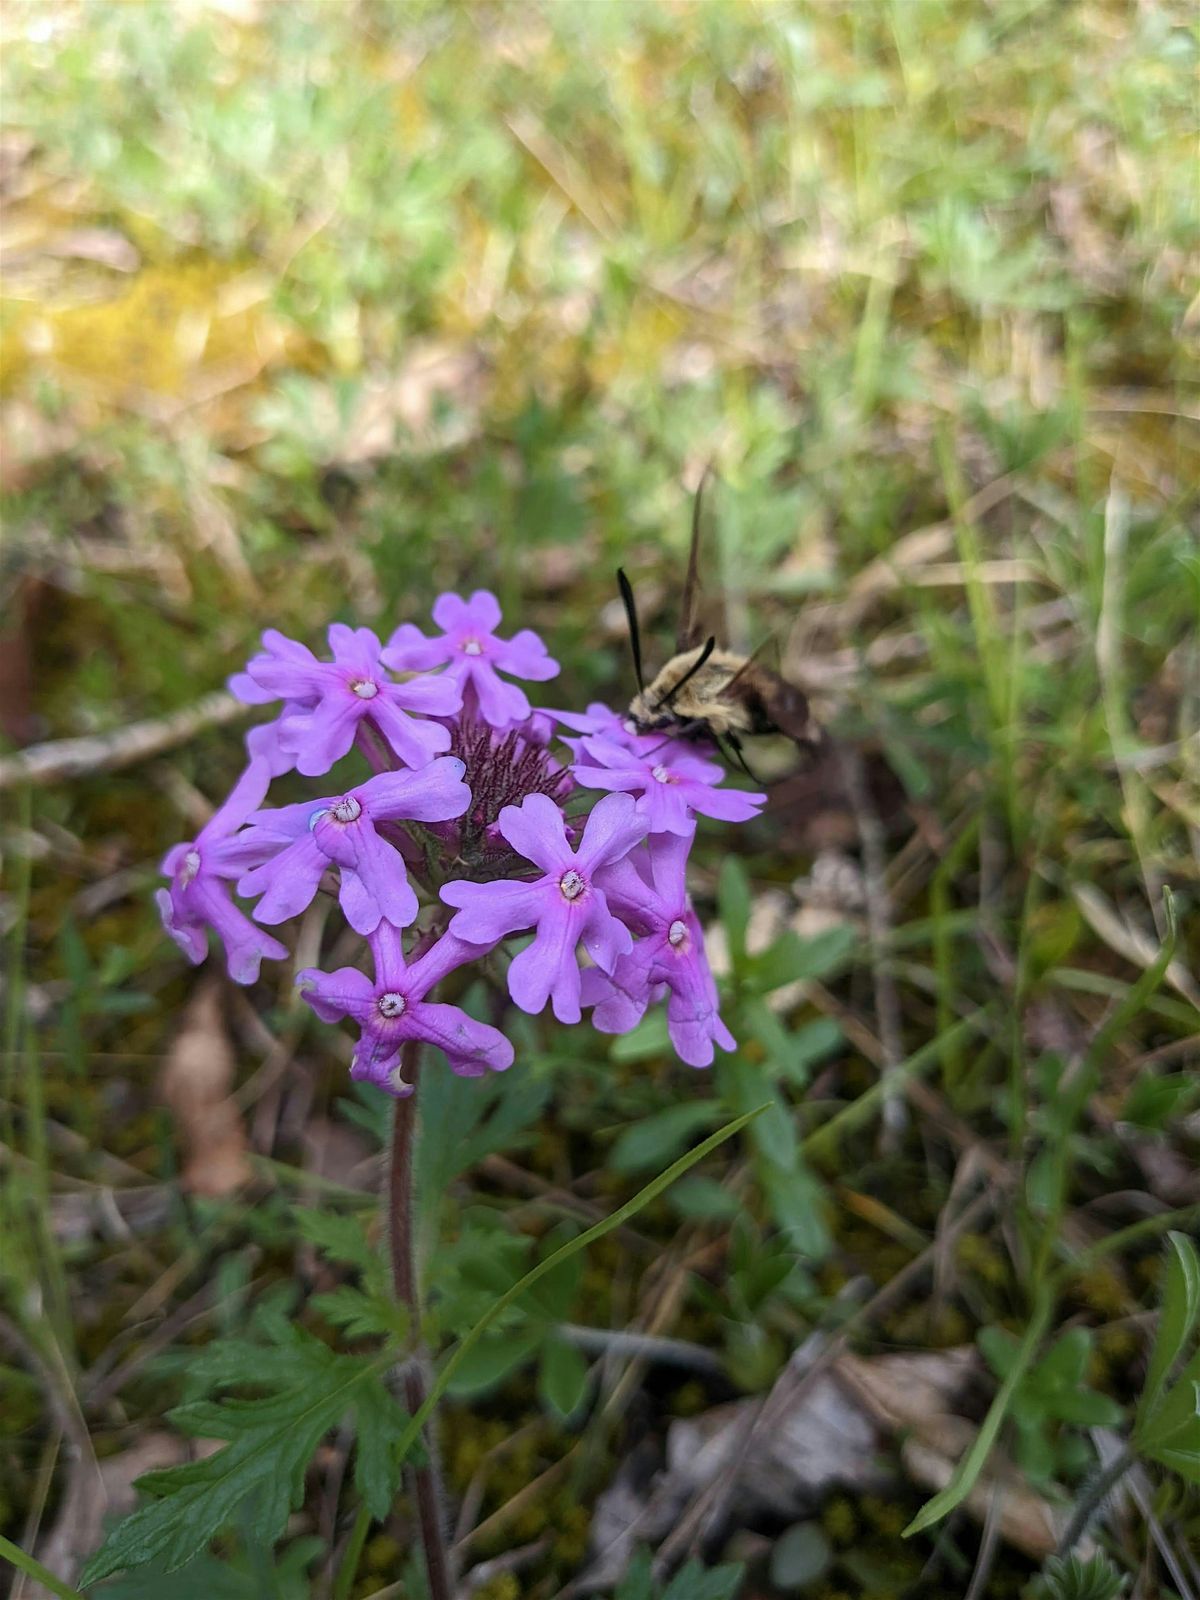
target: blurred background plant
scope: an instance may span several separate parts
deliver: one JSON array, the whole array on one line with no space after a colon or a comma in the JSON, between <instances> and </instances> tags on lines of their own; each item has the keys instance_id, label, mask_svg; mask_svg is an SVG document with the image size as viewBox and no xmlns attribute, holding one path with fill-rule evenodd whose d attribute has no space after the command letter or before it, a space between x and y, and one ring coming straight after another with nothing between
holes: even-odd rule
<instances>
[{"instance_id":1,"label":"blurred background plant","mask_svg":"<svg viewBox=\"0 0 1200 1600\"><path fill-rule=\"evenodd\" d=\"M425 1143L431 1339L450 1339L570 1231L588 1226L728 1116L770 1099L771 1111L480 1344L443 1425L460 1561L483 1600L553 1596L583 1571L631 1596L737 1592L686 1561L741 1562L745 1595L983 1596L1199 1593L1196 1466L1146 1444L1146 1377L1166 1230L1196 1225L1200 704L1194 17L1186 5L1115 0L821 0L821 4L189 0L17 0L4 17L1 725L11 744L99 735L72 769L1 760L5 872L0 1531L72 1582L140 1474L184 1459L168 1407L206 1405L218 1345L263 1341L279 1320L354 1353L390 1332L372 1228L381 1108L347 1087L345 1051L301 1014L285 971L242 997L184 968L151 909L158 859L230 785L242 751L216 692L267 624L315 642L326 622L422 620L436 591L485 584L562 659L575 704L632 690L612 570L627 566L661 649L671 635L692 488L712 460L710 589L724 592L735 646L774 637L786 669L816 700L842 752L798 777L766 750L773 801L735 860L712 829L695 881L740 1051L703 1077L673 1062L660 1023L586 1045L522 1017L518 1066L500 1089L437 1080L447 1138ZM131 1573L97 1594L418 1595L408 1510L360 1499L344 1422L301 1472L300 1503L274 1552L249 1512L182 1574ZM811 1441L848 1400L881 1478L759 1460L790 1404ZM1071 1561L1035 1574L1127 1435L1140 1451ZM742 1452L723 1492L680 1468L705 1438ZM946 1518L905 1540L902 1530L963 1459ZM184 721L135 749L129 727L176 712ZM305 961L321 949L321 906L299 929ZM925 1416L903 1408L919 1371Z\"/></svg>"}]
</instances>

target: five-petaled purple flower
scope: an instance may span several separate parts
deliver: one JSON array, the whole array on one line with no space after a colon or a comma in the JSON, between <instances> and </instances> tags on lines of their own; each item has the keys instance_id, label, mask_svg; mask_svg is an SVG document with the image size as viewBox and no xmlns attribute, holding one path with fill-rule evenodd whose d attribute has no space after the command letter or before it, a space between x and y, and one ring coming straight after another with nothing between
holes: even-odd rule
<instances>
[{"instance_id":1,"label":"five-petaled purple flower","mask_svg":"<svg viewBox=\"0 0 1200 1600\"><path fill-rule=\"evenodd\" d=\"M766 801L766 795L716 787L726 774L720 764L702 759L676 739L648 733L623 744L601 736L583 738L582 751L571 769L577 782L584 787L633 793L649 834L669 833L691 837L696 814L735 823L751 819Z\"/></svg>"},{"instance_id":2,"label":"five-petaled purple flower","mask_svg":"<svg viewBox=\"0 0 1200 1600\"><path fill-rule=\"evenodd\" d=\"M717 988L707 962L702 930L687 895L685 875L692 837L669 833L652 840L650 847L631 854L603 871L601 878L610 906L642 935L630 953L620 958L609 974L594 968L584 973L583 1003L594 1007L593 1024L604 1033L625 1033L640 1021L650 1003L666 992L668 1033L680 1058L696 1068L712 1064L714 1042L728 1052L736 1043L719 1016Z\"/></svg>"},{"instance_id":3,"label":"five-petaled purple flower","mask_svg":"<svg viewBox=\"0 0 1200 1600\"><path fill-rule=\"evenodd\" d=\"M307 968L298 975L297 984L317 1015L327 1023L348 1015L360 1025L360 1037L350 1067L352 1077L366 1080L400 1097L410 1094L413 1086L398 1078L399 1052L406 1041L420 1040L434 1045L444 1052L453 1071L464 1076L481 1076L485 1070L503 1071L513 1063L514 1047L497 1028L474 1020L457 1006L427 1001L426 996L446 974L479 956L478 948L464 944L449 932L409 964L405 961L401 931L384 920L369 938L375 969L374 981L352 966L329 973Z\"/></svg>"},{"instance_id":4,"label":"five-petaled purple flower","mask_svg":"<svg viewBox=\"0 0 1200 1600\"><path fill-rule=\"evenodd\" d=\"M445 666L441 679L455 682L461 690L463 704L470 707L472 695L482 719L499 730L529 718L532 708L523 690L498 678L497 672L526 680L545 681L558 675L560 665L548 655L545 645L532 630L521 630L509 640L500 639L495 632L502 618L498 599L487 590L476 590L467 601L457 594L442 594L433 607L433 620L444 631L440 637L428 638L414 624L403 624L394 632L382 656L386 665L398 671L425 671Z\"/></svg>"},{"instance_id":5,"label":"five-petaled purple flower","mask_svg":"<svg viewBox=\"0 0 1200 1600\"><path fill-rule=\"evenodd\" d=\"M251 659L245 672L229 679L232 692L250 704L282 699L290 703L280 721L280 741L296 750L296 768L306 776L321 776L351 749L361 722L373 723L402 764L418 768L450 747L450 733L441 723L417 720L410 712L430 717L451 715L462 706L461 691L450 677L418 677L395 683L385 670L380 641L371 630L334 623L327 631L333 662L321 662L306 647L271 629L263 634L264 651Z\"/></svg>"},{"instance_id":6,"label":"five-petaled purple flower","mask_svg":"<svg viewBox=\"0 0 1200 1600\"><path fill-rule=\"evenodd\" d=\"M580 973L575 952L580 941L595 963L608 972L633 945L629 930L610 911L603 891L595 881L597 872L627 853L646 833L629 797L613 795L599 801L587 819L577 851L568 842L563 814L547 795L531 794L518 806L508 806L499 814L498 829L516 853L542 869L538 879L475 883L464 880L448 883L441 890L442 900L459 909L450 922L450 931L469 942L490 946L514 931L536 928L536 939L512 960L508 976L510 997L526 1012L539 1013L550 999L557 1020L574 1023L580 1019Z\"/></svg>"},{"instance_id":7,"label":"five-petaled purple flower","mask_svg":"<svg viewBox=\"0 0 1200 1600\"><path fill-rule=\"evenodd\" d=\"M324 882L336 890L345 919L373 952L374 980L352 965L329 973L308 967L297 979L314 1011L326 1021L349 1015L361 1029L351 1072L400 1095L410 1091L396 1076L402 1044L421 1039L442 1049L455 1072L473 1076L510 1065L514 1049L498 1030L430 997L439 981L458 966L478 961L510 934L533 934L508 965L508 992L520 1008L577 1023L586 1004L602 1032L626 1031L665 996L669 1034L681 1058L697 1067L711 1063L714 1045L731 1048L684 875L697 815L742 822L756 813L766 797L718 786L724 772L689 744L636 732L625 715L597 702L582 712L532 710L522 688L500 677L545 681L560 670L534 632L499 638L500 609L493 595L480 589L468 598L442 594L432 612L443 634L429 639L411 624L398 628L384 649L373 631L334 623L327 632L332 661L274 630L230 688L249 704L283 703L277 717L246 735L249 765L224 805L194 840L174 847L163 862L172 882L157 895L166 926L193 962L203 958L210 926L224 941L230 974L242 984L256 980L262 957L284 958L286 948L265 929L304 912ZM270 780L288 773L319 777L347 757L353 762L323 787L335 792L273 808L262 807ZM585 789L608 789L585 816L576 812ZM231 899L231 884L258 901L249 917ZM592 964L580 970L580 945Z\"/></svg>"},{"instance_id":8,"label":"five-petaled purple flower","mask_svg":"<svg viewBox=\"0 0 1200 1600\"><path fill-rule=\"evenodd\" d=\"M245 835L235 832L265 795L272 774L266 762L252 759L228 798L194 839L174 846L163 859L162 871L171 878L170 889L159 889L155 895L165 927L192 963L199 964L207 953L206 927L212 926L225 945L229 976L246 985L257 978L262 958L283 959L287 953L285 946L251 922L233 902L225 880L236 878L263 856L262 844L248 847Z\"/></svg>"},{"instance_id":9,"label":"five-petaled purple flower","mask_svg":"<svg viewBox=\"0 0 1200 1600\"><path fill-rule=\"evenodd\" d=\"M463 781L464 763L453 756L439 757L420 770L380 774L342 795L255 812L248 818L247 843L261 845L259 857L272 853L242 877L237 892L247 896L263 895L253 914L263 923L276 924L302 912L312 901L325 870L334 862L340 867L339 899L350 925L363 936L372 933L384 917L398 927L408 927L417 917L418 903L400 852L377 831L377 823L401 819L440 822L461 816L471 801L471 791Z\"/></svg>"}]
</instances>

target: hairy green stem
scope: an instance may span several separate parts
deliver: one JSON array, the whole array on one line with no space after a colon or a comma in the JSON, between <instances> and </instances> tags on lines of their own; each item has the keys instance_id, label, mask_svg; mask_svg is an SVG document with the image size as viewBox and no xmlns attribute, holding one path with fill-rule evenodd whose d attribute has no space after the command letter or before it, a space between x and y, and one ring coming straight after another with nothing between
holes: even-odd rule
<instances>
[{"instance_id":1,"label":"hairy green stem","mask_svg":"<svg viewBox=\"0 0 1200 1600\"><path fill-rule=\"evenodd\" d=\"M419 1348L420 1299L413 1245L413 1157L416 1126L420 1053L418 1041L407 1041L402 1054L402 1076L414 1086L411 1095L395 1100L387 1193L390 1256L395 1298L408 1309L411 1339L419 1346L413 1358L407 1364L404 1381L406 1404L411 1416L418 1416L426 1403L426 1388ZM425 1461L409 1469L423 1547L431 1600L452 1600L451 1570L442 1517L439 1474L433 1441L427 1429L423 1439Z\"/></svg>"},{"instance_id":2,"label":"hairy green stem","mask_svg":"<svg viewBox=\"0 0 1200 1600\"><path fill-rule=\"evenodd\" d=\"M1134 1463L1135 1455L1133 1447L1128 1444L1086 1484L1056 1551L1059 1557L1067 1557L1087 1531L1094 1517L1111 1491Z\"/></svg>"}]
</instances>

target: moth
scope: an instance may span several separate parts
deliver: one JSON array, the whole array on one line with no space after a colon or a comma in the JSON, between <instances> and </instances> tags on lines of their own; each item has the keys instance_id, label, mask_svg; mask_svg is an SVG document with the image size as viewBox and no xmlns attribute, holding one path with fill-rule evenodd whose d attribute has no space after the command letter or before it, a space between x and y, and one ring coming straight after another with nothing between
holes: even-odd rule
<instances>
[{"instance_id":1,"label":"moth","mask_svg":"<svg viewBox=\"0 0 1200 1600\"><path fill-rule=\"evenodd\" d=\"M762 645L750 657L718 646L715 634L705 638L700 616L700 549L703 479L694 500L689 558L676 640L676 653L647 685L645 681L636 601L625 570L618 570L617 579L626 613L638 690L629 707L629 718L640 733L658 732L726 745L744 769L743 741L748 737L781 733L806 752L820 742L821 733L802 691L760 660Z\"/></svg>"}]
</instances>

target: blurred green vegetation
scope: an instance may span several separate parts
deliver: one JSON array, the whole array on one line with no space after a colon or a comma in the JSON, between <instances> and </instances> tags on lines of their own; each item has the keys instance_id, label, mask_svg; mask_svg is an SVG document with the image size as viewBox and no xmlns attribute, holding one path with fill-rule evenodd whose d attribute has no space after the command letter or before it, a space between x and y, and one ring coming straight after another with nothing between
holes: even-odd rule
<instances>
[{"instance_id":1,"label":"blurred green vegetation","mask_svg":"<svg viewBox=\"0 0 1200 1600\"><path fill-rule=\"evenodd\" d=\"M479 1313L463 1259L544 1248L546 1189L607 1209L724 1115L769 1092L776 1105L745 1155L690 1179L642 1220L674 1265L699 1251L704 1264L672 1302L642 1258L589 1257L574 1318L614 1328L669 1305L658 1325L717 1351L737 1386L761 1390L857 1275L880 1287L935 1238L982 1148L1007 1174L994 1212L958 1242L941 1306L900 1303L863 1335L865 1349L981 1342L1002 1368L1045 1274L1105 1230L1194 1198L1200 776L1200 592L1195 15L1181 0L814 0L814 4L189 0L129 4L26 0L5 17L0 405L4 429L0 719L14 743L110 730L189 706L241 664L265 625L316 643L328 620L421 621L440 588L495 587L513 625L539 627L565 668L546 698L571 706L631 688L612 570L630 568L660 640L670 635L694 482L714 462L712 587L726 592L736 644L771 634L843 744L893 775L879 792L893 930L872 947L862 906L842 907L824 946L793 890L825 843L859 849L844 800L781 794L731 866L720 835L698 852L698 898L731 946L728 1002L744 1047L709 1083L671 1062L652 1026L619 1043L521 1020L522 1099L481 1141L446 1210L445 1322ZM256 1296L315 1271L292 1201L316 1181L311 1126L363 1129L378 1108L349 1112L337 1036L299 1017L286 970L224 1004L258 1167L254 1204L180 1198L175 1124L155 1098L161 1064L197 979L161 934L151 903L158 859L237 772L241 740L226 727L151 762L22 793L5 809L4 1279L15 1324L82 1406L98 1453L119 1456L178 1399L188 1346L238 1329ZM489 1446L520 1436L484 1486L483 1516L566 1457L573 1434L523 1369L446 1425L452 1484L464 1493ZM902 1544L894 1510L839 1500L821 1513L838 1565L796 1594L842 1595L864 1545L877 1595L907 1593L930 1558L946 1595L965 1592L979 1539L969 1522ZM1151 1240L1072 1279L1062 1311L1094 1388L1129 1405L1158 1254ZM628 1442L618 1419L588 1423L587 1447L540 1501L489 1527L477 1554L548 1539L520 1594L548 1596L579 1567L591 1508ZM64 1474L41 1380L6 1346L11 1433L0 1445L0 1529L32 1540L60 1508ZM879 973L900 1000L901 1049L926 1089L897 1145L879 1142ZM1053 1409L1008 1441L1025 1465L1078 1485L1091 1448ZM211 1303L92 1408L94 1384L207 1285ZM1068 1118L1062 1075L1131 992L1138 998ZM151 1227L77 1220L111 1188L167 1195ZM363 1551L362 1595L398 1577L398 1539L381 1527ZM1163 886L1174 887L1180 944L1156 992L1134 989L1167 931ZM1156 1513L1174 1529L1198 1526L1195 1494L1166 1475L1154 1483ZM1016 1595L1034 1566L1006 1550L985 1594ZM306 1539L279 1561L280 1592L303 1593ZM679 1386L653 1396L656 1418L692 1405ZM1113 1555L1131 1568L1146 1552L1133 1533Z\"/></svg>"}]
</instances>

